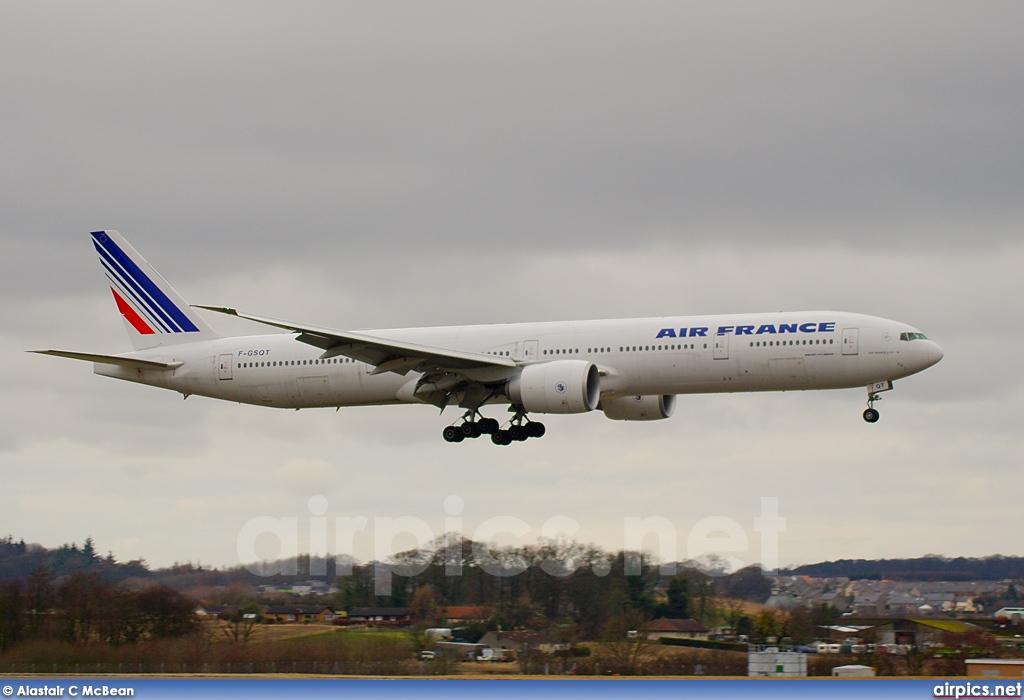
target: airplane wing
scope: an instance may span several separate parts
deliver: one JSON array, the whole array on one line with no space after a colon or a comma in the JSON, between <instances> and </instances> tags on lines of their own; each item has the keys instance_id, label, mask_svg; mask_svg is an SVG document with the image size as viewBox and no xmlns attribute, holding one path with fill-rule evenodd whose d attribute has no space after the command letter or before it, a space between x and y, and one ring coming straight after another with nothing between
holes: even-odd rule
<instances>
[{"instance_id":1,"label":"airplane wing","mask_svg":"<svg viewBox=\"0 0 1024 700\"><path fill-rule=\"evenodd\" d=\"M122 366L135 369L158 370L172 370L183 365L182 361L178 361L167 363L158 361L138 359L120 356L55 350L35 350L28 352L106 364Z\"/></svg>"},{"instance_id":2,"label":"airplane wing","mask_svg":"<svg viewBox=\"0 0 1024 700\"><path fill-rule=\"evenodd\" d=\"M423 372L438 371L453 371L493 367L516 368L516 363L512 358L445 348L440 348L384 338L356 332L340 331L315 326L303 325L272 318L243 313L231 308L194 305L198 308L234 316L297 333L297 340L324 350L323 359L341 355L375 366L372 375L390 371L403 375L414 369Z\"/></svg>"}]
</instances>

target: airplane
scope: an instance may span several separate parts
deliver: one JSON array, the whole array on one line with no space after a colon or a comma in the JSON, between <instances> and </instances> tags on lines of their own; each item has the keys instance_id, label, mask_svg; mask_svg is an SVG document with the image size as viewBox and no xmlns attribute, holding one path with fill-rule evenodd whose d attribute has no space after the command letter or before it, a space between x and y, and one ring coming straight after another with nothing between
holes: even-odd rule
<instances>
[{"instance_id":1,"label":"airplane","mask_svg":"<svg viewBox=\"0 0 1024 700\"><path fill-rule=\"evenodd\" d=\"M214 306L190 306L118 232L109 230L90 233L118 311L122 316L134 351L116 355L41 349L32 352L92 362L94 374L217 399L287 409L398 404L430 404L442 410L455 405L466 412L442 431L443 440L454 443L488 434L494 444L505 445L543 436L547 429L530 414L576 414L599 410L615 421L663 420L672 416L678 395L731 392L800 391L867 387L866 422L875 423L880 418L874 403L899 380L931 367L944 356L941 348L917 329L899 322L862 314L822 311L594 320L348 331L287 321ZM280 329L269 335L221 337L196 312L196 308L226 314ZM483 407L507 404L512 417L503 424L481 414Z\"/></svg>"}]
</instances>

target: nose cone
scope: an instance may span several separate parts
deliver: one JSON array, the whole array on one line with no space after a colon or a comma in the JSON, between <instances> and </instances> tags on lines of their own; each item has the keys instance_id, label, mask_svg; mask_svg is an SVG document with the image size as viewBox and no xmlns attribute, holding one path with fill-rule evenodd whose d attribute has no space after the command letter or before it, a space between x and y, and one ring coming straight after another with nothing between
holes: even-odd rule
<instances>
[{"instance_id":1,"label":"nose cone","mask_svg":"<svg viewBox=\"0 0 1024 700\"><path fill-rule=\"evenodd\" d=\"M928 345L929 345L927 354L929 367L939 362L944 357L944 353L940 346L933 341L928 341Z\"/></svg>"}]
</instances>

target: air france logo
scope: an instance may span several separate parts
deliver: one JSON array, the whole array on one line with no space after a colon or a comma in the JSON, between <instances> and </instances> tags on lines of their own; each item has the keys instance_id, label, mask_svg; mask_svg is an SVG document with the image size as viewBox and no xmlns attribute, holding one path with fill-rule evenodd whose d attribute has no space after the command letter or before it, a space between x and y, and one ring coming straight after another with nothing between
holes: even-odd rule
<instances>
[{"instance_id":1,"label":"air france logo","mask_svg":"<svg viewBox=\"0 0 1024 700\"><path fill-rule=\"evenodd\" d=\"M565 383L559 382L555 384L555 388L558 393L563 393L566 391L567 387Z\"/></svg>"},{"instance_id":2,"label":"air france logo","mask_svg":"<svg viewBox=\"0 0 1024 700\"><path fill-rule=\"evenodd\" d=\"M730 334L741 335L753 335L797 333L827 333L835 331L836 322L828 322L812 323L772 324L724 326L718 326L716 335ZM692 328L662 328L656 336L657 339L666 338L706 337L710 329L706 327L696 327Z\"/></svg>"}]
</instances>

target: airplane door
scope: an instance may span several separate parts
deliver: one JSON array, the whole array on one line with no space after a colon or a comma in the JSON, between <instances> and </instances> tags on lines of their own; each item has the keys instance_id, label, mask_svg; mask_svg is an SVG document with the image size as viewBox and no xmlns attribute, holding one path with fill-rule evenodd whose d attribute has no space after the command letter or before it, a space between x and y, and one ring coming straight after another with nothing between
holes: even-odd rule
<instances>
[{"instance_id":1,"label":"airplane door","mask_svg":"<svg viewBox=\"0 0 1024 700\"><path fill-rule=\"evenodd\" d=\"M523 342L523 359L529 362L536 361L539 345L539 341L535 340L528 340Z\"/></svg>"},{"instance_id":2,"label":"airplane door","mask_svg":"<svg viewBox=\"0 0 1024 700\"><path fill-rule=\"evenodd\" d=\"M219 380L231 380L232 378L233 355L229 354L220 354L218 361Z\"/></svg>"},{"instance_id":3,"label":"airplane door","mask_svg":"<svg viewBox=\"0 0 1024 700\"><path fill-rule=\"evenodd\" d=\"M855 328L848 328L843 329L842 338L842 355L857 355L859 351L859 345L858 341L859 337L859 329Z\"/></svg>"},{"instance_id":4,"label":"airplane door","mask_svg":"<svg viewBox=\"0 0 1024 700\"><path fill-rule=\"evenodd\" d=\"M713 354L714 360L729 359L729 334L717 334L714 339Z\"/></svg>"}]
</instances>

